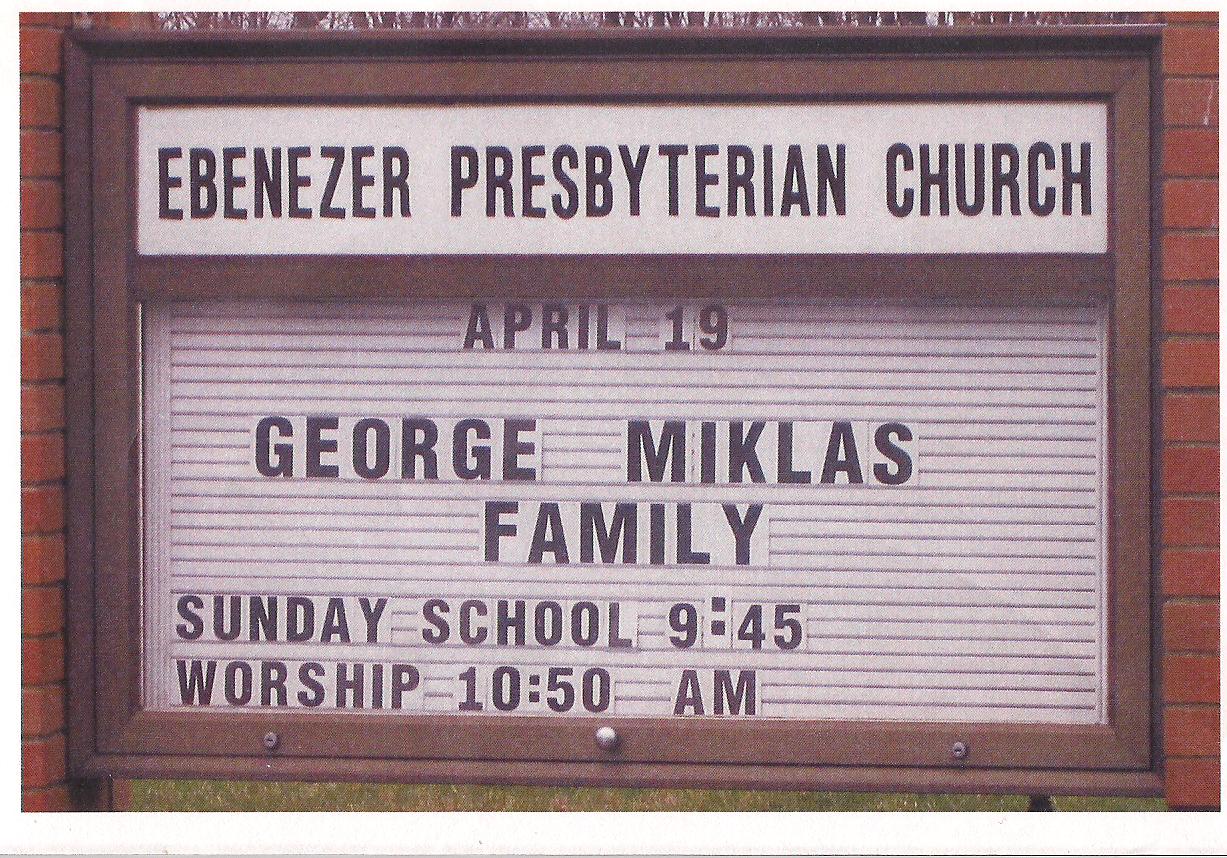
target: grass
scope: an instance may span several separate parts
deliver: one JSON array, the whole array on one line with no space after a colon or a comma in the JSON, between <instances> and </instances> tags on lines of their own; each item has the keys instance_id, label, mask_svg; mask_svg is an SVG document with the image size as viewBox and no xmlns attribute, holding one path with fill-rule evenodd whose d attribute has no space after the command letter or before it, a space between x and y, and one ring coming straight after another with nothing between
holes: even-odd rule
<instances>
[{"instance_id":1,"label":"grass","mask_svg":"<svg viewBox=\"0 0 1227 858\"><path fill-rule=\"evenodd\" d=\"M757 792L726 790L626 789L315 783L285 783L229 781L168 780L131 782L131 810L138 811L753 811L1026 811L1028 800L1023 796L804 792ZM1158 811L1166 809L1161 799L1053 797L1056 811Z\"/></svg>"}]
</instances>

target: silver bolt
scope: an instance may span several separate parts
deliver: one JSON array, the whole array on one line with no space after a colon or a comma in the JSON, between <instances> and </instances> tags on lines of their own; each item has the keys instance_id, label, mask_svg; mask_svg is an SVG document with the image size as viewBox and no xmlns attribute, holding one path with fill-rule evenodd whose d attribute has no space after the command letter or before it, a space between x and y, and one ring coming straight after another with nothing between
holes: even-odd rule
<instances>
[{"instance_id":1,"label":"silver bolt","mask_svg":"<svg viewBox=\"0 0 1227 858\"><path fill-rule=\"evenodd\" d=\"M957 741L951 745L951 754L954 759L958 760L962 760L967 758L969 754L969 748L965 742Z\"/></svg>"},{"instance_id":2,"label":"silver bolt","mask_svg":"<svg viewBox=\"0 0 1227 858\"><path fill-rule=\"evenodd\" d=\"M268 751L276 750L280 743L280 735L276 732L270 731L265 734L263 738L263 745Z\"/></svg>"},{"instance_id":3,"label":"silver bolt","mask_svg":"<svg viewBox=\"0 0 1227 858\"><path fill-rule=\"evenodd\" d=\"M598 728L595 733L595 739L599 748L606 751L611 751L615 749L619 743L620 737L614 728L606 725Z\"/></svg>"}]
</instances>

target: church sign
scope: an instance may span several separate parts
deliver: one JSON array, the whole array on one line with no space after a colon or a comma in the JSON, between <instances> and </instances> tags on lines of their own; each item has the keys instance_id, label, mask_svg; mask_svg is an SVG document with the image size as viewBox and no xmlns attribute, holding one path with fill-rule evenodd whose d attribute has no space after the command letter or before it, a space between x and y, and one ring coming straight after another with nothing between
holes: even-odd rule
<instances>
[{"instance_id":1,"label":"church sign","mask_svg":"<svg viewBox=\"0 0 1227 858\"><path fill-rule=\"evenodd\" d=\"M223 36L77 34L69 48L70 186L70 526L73 758L78 774L599 784L1145 793L1153 790L1150 653L1150 41L1136 31L984 36L550 34Z\"/></svg>"}]
</instances>

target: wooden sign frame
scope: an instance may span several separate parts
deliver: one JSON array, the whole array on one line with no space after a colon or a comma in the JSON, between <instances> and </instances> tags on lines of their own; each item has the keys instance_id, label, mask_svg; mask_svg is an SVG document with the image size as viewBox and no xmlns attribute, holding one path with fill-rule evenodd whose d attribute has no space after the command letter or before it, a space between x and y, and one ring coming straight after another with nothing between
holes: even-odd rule
<instances>
[{"instance_id":1,"label":"wooden sign frame","mask_svg":"<svg viewBox=\"0 0 1227 858\"><path fill-rule=\"evenodd\" d=\"M1141 27L895 31L470 32L71 34L67 45L68 285L68 492L70 757L75 776L244 778L1056 793L1159 794L1156 711L1152 482L1155 154L1157 30ZM628 282L663 297L780 295L805 283L805 294L948 299L991 305L1099 297L1109 301L1109 724L1098 726L1004 724L618 719L623 741L613 755L596 747L591 719L272 712L233 714L143 711L140 704L141 540L140 303L148 299L227 298L390 300L512 292L563 297L578 284L609 298L628 295ZM150 257L135 252L135 113L140 104L586 103L590 104L941 100L1102 100L1110 110L1109 252L1101 255L766 256ZM950 754L956 741L971 749L964 760ZM271 730L280 738L271 751L262 739ZM406 293L407 282L437 284Z\"/></svg>"}]
</instances>

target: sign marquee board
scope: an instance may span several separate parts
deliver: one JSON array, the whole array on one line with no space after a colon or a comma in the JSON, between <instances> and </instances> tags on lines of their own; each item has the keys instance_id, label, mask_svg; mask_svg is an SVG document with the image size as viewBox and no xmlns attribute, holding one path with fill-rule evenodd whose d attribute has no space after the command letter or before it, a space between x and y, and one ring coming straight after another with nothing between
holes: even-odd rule
<instances>
[{"instance_id":1,"label":"sign marquee board","mask_svg":"<svg viewBox=\"0 0 1227 858\"><path fill-rule=\"evenodd\" d=\"M795 40L783 56L743 57L775 41L746 35L633 43L522 37L471 54L421 39L346 41L340 55L319 58L315 39L286 43L258 63L208 64L220 44L153 38L138 49L114 37L86 36L73 45L76 117L93 139L93 185L78 184L74 284L95 310L75 317L94 366L72 389L94 422L74 435L92 451L92 491L73 494L93 537L75 542L74 619L93 646L75 667L97 704L74 704L81 771L306 777L1144 792L1154 789L1149 710L1149 497L1148 38L1133 31L1052 56L1020 36L1013 55L878 52L872 41Z\"/></svg>"},{"instance_id":2,"label":"sign marquee board","mask_svg":"<svg viewBox=\"0 0 1227 858\"><path fill-rule=\"evenodd\" d=\"M1104 103L859 103L851 104L592 106L305 107L145 108L138 113L138 249L147 254L329 254L505 254L509 240L522 253L722 253L979 253L995 251L1101 253L1107 249L1107 115Z\"/></svg>"},{"instance_id":3,"label":"sign marquee board","mask_svg":"<svg viewBox=\"0 0 1227 858\"><path fill-rule=\"evenodd\" d=\"M167 304L147 318L147 466L166 478L148 487L146 689L148 705L504 713L931 720L1102 722L1105 715L1103 611L1103 325L1095 307L1027 307L1012 312L871 306L795 300L706 304L433 302L403 307Z\"/></svg>"}]
</instances>

